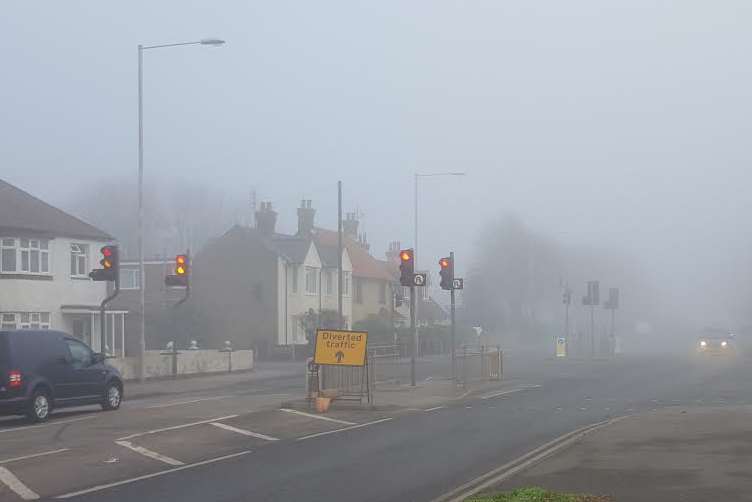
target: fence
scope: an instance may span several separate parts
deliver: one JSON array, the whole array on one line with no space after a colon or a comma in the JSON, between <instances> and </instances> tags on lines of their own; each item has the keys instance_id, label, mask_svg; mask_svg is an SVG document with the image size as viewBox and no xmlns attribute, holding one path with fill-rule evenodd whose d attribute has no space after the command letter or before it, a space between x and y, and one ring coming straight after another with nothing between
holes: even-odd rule
<instances>
[{"instance_id":1,"label":"fence","mask_svg":"<svg viewBox=\"0 0 752 502\"><path fill-rule=\"evenodd\" d=\"M457 354L458 378L459 382L464 386L474 382L485 381L501 381L503 373L503 353L499 346L473 346L463 345Z\"/></svg>"},{"instance_id":2,"label":"fence","mask_svg":"<svg viewBox=\"0 0 752 502\"><path fill-rule=\"evenodd\" d=\"M370 404L375 383L393 373L394 368L398 367L400 359L400 346L396 345L384 345L369 347L367 355L367 363L365 367L355 367L323 365L315 369L314 383L308 385L311 390L316 386L323 391L334 391L340 400L353 400L362 401L364 395Z\"/></svg>"}]
</instances>

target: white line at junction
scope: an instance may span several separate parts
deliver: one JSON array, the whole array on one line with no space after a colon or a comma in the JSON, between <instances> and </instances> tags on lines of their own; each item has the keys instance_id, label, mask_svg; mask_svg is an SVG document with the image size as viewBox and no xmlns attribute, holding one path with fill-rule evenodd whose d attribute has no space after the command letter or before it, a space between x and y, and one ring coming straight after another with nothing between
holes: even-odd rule
<instances>
[{"instance_id":1,"label":"white line at junction","mask_svg":"<svg viewBox=\"0 0 752 502\"><path fill-rule=\"evenodd\" d=\"M300 441L305 440L327 435L365 427L392 420L393 418L389 417L365 423L343 428L334 430L317 433L301 437L296 440Z\"/></svg>"},{"instance_id":2,"label":"white line at junction","mask_svg":"<svg viewBox=\"0 0 752 502\"><path fill-rule=\"evenodd\" d=\"M445 408L447 407L442 405L440 406L438 406L423 410L425 412L430 412Z\"/></svg>"},{"instance_id":3,"label":"white line at junction","mask_svg":"<svg viewBox=\"0 0 752 502\"><path fill-rule=\"evenodd\" d=\"M217 396L181 401L176 401L153 405L144 407L144 409L155 409L176 406L198 403L208 401L223 399L229 398L234 396L228 395L224 395L222 396Z\"/></svg>"},{"instance_id":4,"label":"white line at junction","mask_svg":"<svg viewBox=\"0 0 752 502\"><path fill-rule=\"evenodd\" d=\"M209 424L218 428L243 435L260 439L268 441L278 441L278 438L247 430L239 428L222 423L217 422L213 422Z\"/></svg>"},{"instance_id":5,"label":"white line at junction","mask_svg":"<svg viewBox=\"0 0 752 502\"><path fill-rule=\"evenodd\" d=\"M218 462L245 455L251 453L250 449L236 453L206 460L195 463L182 466L137 477L106 484L96 486L75 492L60 495L54 498L61 499L65 499L100 491L115 487L124 485L153 478L180 471Z\"/></svg>"},{"instance_id":6,"label":"white line at junction","mask_svg":"<svg viewBox=\"0 0 752 502\"><path fill-rule=\"evenodd\" d=\"M45 456L64 452L69 450L69 448L64 448L60 449L48 451L17 457L6 459L0 460L0 465L14 462L24 460Z\"/></svg>"},{"instance_id":7,"label":"white line at junction","mask_svg":"<svg viewBox=\"0 0 752 502\"><path fill-rule=\"evenodd\" d=\"M540 385L530 385L528 386L522 387L506 390L485 395L480 398L485 400L503 396L505 395L539 388L543 387Z\"/></svg>"},{"instance_id":8,"label":"white line at junction","mask_svg":"<svg viewBox=\"0 0 752 502\"><path fill-rule=\"evenodd\" d=\"M140 446L135 445L128 441L115 441L115 443L149 458L160 461L169 465L178 466L186 465L183 462Z\"/></svg>"},{"instance_id":9,"label":"white line at junction","mask_svg":"<svg viewBox=\"0 0 752 502\"><path fill-rule=\"evenodd\" d=\"M292 409L280 408L280 411L298 415L310 418L337 423L344 425L356 425L356 423L324 416L308 413Z\"/></svg>"},{"instance_id":10,"label":"white line at junction","mask_svg":"<svg viewBox=\"0 0 752 502\"><path fill-rule=\"evenodd\" d=\"M190 423L167 427L129 435L124 437L118 438L118 441L127 440L142 436L186 428L195 426L238 417L238 414L214 418Z\"/></svg>"},{"instance_id":11,"label":"white line at junction","mask_svg":"<svg viewBox=\"0 0 752 502\"><path fill-rule=\"evenodd\" d=\"M37 425L25 426L10 428L6 429L0 428L0 433L15 432L49 427L82 421L97 418L97 415L90 415L88 416L80 417L72 419L56 421L57 420L51 419L48 423Z\"/></svg>"},{"instance_id":12,"label":"white line at junction","mask_svg":"<svg viewBox=\"0 0 752 502\"><path fill-rule=\"evenodd\" d=\"M22 482L10 471L4 467L0 467L0 481L4 484L11 490L24 500L36 500L40 498L38 494L33 491Z\"/></svg>"}]
</instances>

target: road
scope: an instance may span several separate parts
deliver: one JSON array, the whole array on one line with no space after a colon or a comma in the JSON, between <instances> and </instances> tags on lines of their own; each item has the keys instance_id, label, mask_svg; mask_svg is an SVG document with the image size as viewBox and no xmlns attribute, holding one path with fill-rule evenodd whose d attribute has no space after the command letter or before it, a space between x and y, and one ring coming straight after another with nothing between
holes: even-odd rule
<instances>
[{"instance_id":1,"label":"road","mask_svg":"<svg viewBox=\"0 0 752 502\"><path fill-rule=\"evenodd\" d=\"M77 500L118 501L135 500L228 501L255 500L430 501L460 485L567 432L603 419L666 406L752 404L751 370L745 361L695 360L686 357L652 356L628 356L612 361L562 361L526 355L507 359L506 372L519 384L502 394L493 392L425 409L385 409L379 410L337 409L324 416L310 416L280 407L280 403L299 390L299 376L258 382L252 388L232 387L192 394L128 401L118 413L77 411L63 413L40 427L5 421L0 426L0 500L62 496Z\"/></svg>"}]
</instances>

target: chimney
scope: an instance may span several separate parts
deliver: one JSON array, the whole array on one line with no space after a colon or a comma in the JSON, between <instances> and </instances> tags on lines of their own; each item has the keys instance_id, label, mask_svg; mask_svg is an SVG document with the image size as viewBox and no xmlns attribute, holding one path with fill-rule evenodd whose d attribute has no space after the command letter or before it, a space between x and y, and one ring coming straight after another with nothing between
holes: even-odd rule
<instances>
[{"instance_id":1,"label":"chimney","mask_svg":"<svg viewBox=\"0 0 752 502\"><path fill-rule=\"evenodd\" d=\"M355 213L347 213L344 221L343 222L343 232L345 236L353 240L358 240L358 231L357 233L359 223Z\"/></svg>"},{"instance_id":2,"label":"chimney","mask_svg":"<svg viewBox=\"0 0 752 502\"><path fill-rule=\"evenodd\" d=\"M358 238L358 242L361 247L367 251L370 251L370 245L367 240L367 234L365 233L361 233Z\"/></svg>"},{"instance_id":3,"label":"chimney","mask_svg":"<svg viewBox=\"0 0 752 502\"><path fill-rule=\"evenodd\" d=\"M397 262L399 261L399 255L401 244L399 241L391 241L389 245L388 249L386 253L386 257L388 261Z\"/></svg>"},{"instance_id":4,"label":"chimney","mask_svg":"<svg viewBox=\"0 0 752 502\"><path fill-rule=\"evenodd\" d=\"M315 209L312 208L312 200L302 200L300 208L297 209L298 217L298 230L297 235L300 237L307 237L313 232L314 226Z\"/></svg>"},{"instance_id":5,"label":"chimney","mask_svg":"<svg viewBox=\"0 0 752 502\"><path fill-rule=\"evenodd\" d=\"M261 202L260 207L255 213L256 227L264 236L272 236L275 232L277 213L273 210L271 202Z\"/></svg>"}]
</instances>

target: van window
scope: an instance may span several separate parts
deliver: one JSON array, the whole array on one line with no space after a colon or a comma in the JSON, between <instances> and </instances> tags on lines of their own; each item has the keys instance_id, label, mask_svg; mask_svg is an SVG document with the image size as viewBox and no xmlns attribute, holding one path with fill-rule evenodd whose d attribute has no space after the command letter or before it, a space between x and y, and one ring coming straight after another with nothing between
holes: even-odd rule
<instances>
[{"instance_id":1,"label":"van window","mask_svg":"<svg viewBox=\"0 0 752 502\"><path fill-rule=\"evenodd\" d=\"M0 365L7 365L10 359L8 337L5 333L0 333Z\"/></svg>"},{"instance_id":2,"label":"van window","mask_svg":"<svg viewBox=\"0 0 752 502\"><path fill-rule=\"evenodd\" d=\"M70 339L66 339L66 342L70 351L72 359L72 366L76 369L82 369L91 366L93 359L92 351L84 344L75 340Z\"/></svg>"}]
</instances>

